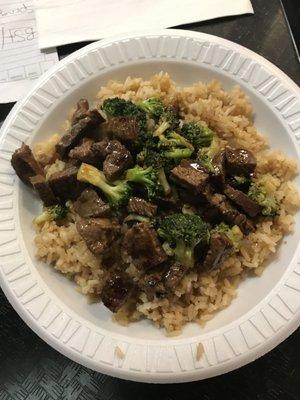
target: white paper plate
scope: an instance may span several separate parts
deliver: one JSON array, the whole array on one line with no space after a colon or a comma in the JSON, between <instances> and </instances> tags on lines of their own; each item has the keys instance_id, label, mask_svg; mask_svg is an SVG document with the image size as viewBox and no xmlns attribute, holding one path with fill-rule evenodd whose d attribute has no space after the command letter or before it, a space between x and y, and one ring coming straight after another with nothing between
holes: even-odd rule
<instances>
[{"instance_id":1,"label":"white paper plate","mask_svg":"<svg viewBox=\"0 0 300 400\"><path fill-rule=\"evenodd\" d=\"M32 218L38 211L40 205L31 192L17 179L10 165L11 154L23 141L31 143L45 138L58 129L72 107L80 97L94 98L98 88L111 78L122 79L129 75L147 77L161 70L168 71L179 84L189 84L199 80L219 79L226 89L237 83L250 95L255 111L255 122L258 128L269 136L272 147L282 149L299 163L298 142L300 135L300 112L299 89L285 74L257 54L226 40L205 34L176 30L165 30L118 37L91 44L69 56L45 74L23 100L14 107L1 129L0 188L0 229L1 285L11 304L28 325L49 344L68 357L94 370L121 378L147 382L179 382L203 379L235 369L266 353L292 333L299 326L300 282L299 253L300 222L297 214L295 232L287 238L261 278L249 278L239 286L238 296L231 306L221 312L203 329L195 324L189 324L178 338L167 338L147 320L123 328L112 322L110 312L99 304L87 305L84 297L76 292L74 285L48 266L38 263L34 257ZM196 347L201 341L206 352L200 361L196 361ZM114 354L117 345L126 355L122 361Z\"/></svg>"}]
</instances>

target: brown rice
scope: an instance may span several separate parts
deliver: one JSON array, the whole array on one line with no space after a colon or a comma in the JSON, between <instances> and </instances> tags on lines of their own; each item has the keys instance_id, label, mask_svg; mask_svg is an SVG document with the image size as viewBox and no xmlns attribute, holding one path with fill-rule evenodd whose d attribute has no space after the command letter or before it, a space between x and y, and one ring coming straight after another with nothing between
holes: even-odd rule
<instances>
[{"instance_id":1,"label":"brown rice","mask_svg":"<svg viewBox=\"0 0 300 400\"><path fill-rule=\"evenodd\" d=\"M147 81L137 78L128 78L123 82L109 81L107 86L101 88L97 97L98 102L102 102L105 98L118 96L126 99L137 100L156 96L168 103L175 103L180 107L181 116L188 120L200 120L216 131L220 138L236 146L247 148L257 154L258 165L257 169L258 175L257 179L264 179L268 184L268 190L273 193L281 203L281 212L276 218L260 220L256 231L243 240L240 251L227 259L219 270L197 276L193 271L183 279L174 296L149 302L145 294L141 294L137 308L128 303L114 315L115 320L123 324L145 317L151 320L159 327L164 327L169 334L177 334L187 322L195 321L202 325L214 316L216 312L228 306L236 295L236 289L240 281L250 274L261 275L265 267L265 262L272 253L274 253L284 234L291 232L293 228L293 214L300 205L299 194L290 181L296 173L296 164L280 152L267 149L267 139L254 127L252 119L252 107L247 96L238 86L227 92L223 90L219 82L213 81L206 84L201 82L189 87L178 88L167 73L160 73ZM80 291L92 300L98 300L106 273L101 267L101 259L94 256L88 249L76 230L72 215L67 224L60 226L53 222L47 222L38 230L35 240L38 257L75 281ZM58 138L56 136L50 143L35 147L39 160L52 161L53 151L48 151ZM201 357L203 350L197 348L197 359ZM43 148L50 153L50 160L43 152ZM134 275L136 270L131 266L130 274ZM44 167L49 171L50 165Z\"/></svg>"}]
</instances>

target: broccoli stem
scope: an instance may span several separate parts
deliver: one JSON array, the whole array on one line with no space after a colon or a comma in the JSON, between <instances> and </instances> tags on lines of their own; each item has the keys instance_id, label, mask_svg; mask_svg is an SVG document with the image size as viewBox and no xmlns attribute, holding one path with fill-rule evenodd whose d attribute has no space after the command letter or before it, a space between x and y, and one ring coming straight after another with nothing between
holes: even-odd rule
<instances>
[{"instance_id":1,"label":"broccoli stem","mask_svg":"<svg viewBox=\"0 0 300 400\"><path fill-rule=\"evenodd\" d=\"M158 179L163 189L165 195L169 195L171 192L171 187L168 182L166 177L164 169L162 167L158 169Z\"/></svg>"},{"instance_id":2,"label":"broccoli stem","mask_svg":"<svg viewBox=\"0 0 300 400\"><path fill-rule=\"evenodd\" d=\"M165 122L162 122L154 132L153 135L155 137L160 137L168 128L169 130L170 125L167 121L163 121Z\"/></svg>"},{"instance_id":3,"label":"broccoli stem","mask_svg":"<svg viewBox=\"0 0 300 400\"><path fill-rule=\"evenodd\" d=\"M95 167L86 163L82 163L78 171L77 175L77 179L80 181L89 183L99 188L105 195L113 206L118 207L127 203L128 199L130 195L130 187L124 182L120 181L116 182L112 185L108 184L102 171L99 170Z\"/></svg>"},{"instance_id":4,"label":"broccoli stem","mask_svg":"<svg viewBox=\"0 0 300 400\"><path fill-rule=\"evenodd\" d=\"M51 220L49 218L49 214L46 210L41 213L41 214L34 218L33 223L37 225L41 225L47 221Z\"/></svg>"},{"instance_id":5,"label":"broccoli stem","mask_svg":"<svg viewBox=\"0 0 300 400\"><path fill-rule=\"evenodd\" d=\"M175 254L177 261L190 268L193 268L195 263L194 256L194 248L193 248L189 246L183 241L178 241L174 250L174 254Z\"/></svg>"},{"instance_id":6,"label":"broccoli stem","mask_svg":"<svg viewBox=\"0 0 300 400\"><path fill-rule=\"evenodd\" d=\"M175 149L167 151L164 152L165 157L172 159L178 159L187 158L191 157L191 156L193 152L191 149L187 148L175 148Z\"/></svg>"},{"instance_id":7,"label":"broccoli stem","mask_svg":"<svg viewBox=\"0 0 300 400\"><path fill-rule=\"evenodd\" d=\"M170 132L172 133L168 134L168 137L161 135L159 138L161 145L171 147L175 147L181 146L189 149L193 151L191 152L194 152L194 148L192 144L189 141L179 134L175 132Z\"/></svg>"}]
</instances>

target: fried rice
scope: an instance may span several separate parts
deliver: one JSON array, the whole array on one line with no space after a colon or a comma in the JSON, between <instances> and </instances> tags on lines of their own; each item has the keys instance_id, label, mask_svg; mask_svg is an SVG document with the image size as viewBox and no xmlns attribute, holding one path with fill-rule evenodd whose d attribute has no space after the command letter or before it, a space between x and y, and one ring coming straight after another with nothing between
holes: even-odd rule
<instances>
[{"instance_id":1,"label":"fried rice","mask_svg":"<svg viewBox=\"0 0 300 400\"><path fill-rule=\"evenodd\" d=\"M219 269L201 274L191 272L185 276L176 291L171 297L149 301L144 293L141 294L137 305L127 303L113 316L116 321L124 325L142 318L149 318L159 327L163 327L169 335L179 334L186 322L193 321L203 325L219 311L228 306L236 295L236 290L239 283L249 275L262 275L268 259L276 250L284 235L293 230L293 215L300 206L300 195L291 182L296 173L296 163L278 151L268 149L267 139L254 127L252 117L253 110L247 95L237 86L228 91L224 90L219 82L214 80L208 83L199 82L189 87L178 87L167 73L161 72L147 81L140 78L127 78L124 82L110 81L97 94L97 104L101 103L107 98L116 96L134 101L155 96L160 98L166 103L175 104L179 108L181 117L187 121L196 120L208 125L212 129L227 143L236 147L242 147L255 153L257 158L257 179L264 179L270 192L274 194L281 205L280 214L274 218L263 218L258 224L256 230L244 239L239 251L227 258ZM106 275L105 269L101 267L101 257L95 257L89 250L77 231L71 211L68 217L68 223L61 225L52 220L37 228L35 240L37 257L75 281L81 293L87 296L90 301L100 301L100 296ZM51 164L57 141L57 134L48 141L35 146L35 157L45 165L45 171L54 172L62 166ZM139 272L131 264L127 271L133 277Z\"/></svg>"}]
</instances>

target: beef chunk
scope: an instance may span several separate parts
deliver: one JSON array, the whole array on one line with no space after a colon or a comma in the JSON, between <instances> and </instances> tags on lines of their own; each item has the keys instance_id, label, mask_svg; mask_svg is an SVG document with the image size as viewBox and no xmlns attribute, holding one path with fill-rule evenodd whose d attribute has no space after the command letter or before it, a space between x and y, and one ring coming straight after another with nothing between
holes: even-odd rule
<instances>
[{"instance_id":1,"label":"beef chunk","mask_svg":"<svg viewBox=\"0 0 300 400\"><path fill-rule=\"evenodd\" d=\"M211 270L217 268L224 260L233 250L232 244L225 234L216 232L212 234L210 239L209 248L205 257L203 263L202 267L206 270Z\"/></svg>"},{"instance_id":2,"label":"beef chunk","mask_svg":"<svg viewBox=\"0 0 300 400\"><path fill-rule=\"evenodd\" d=\"M144 216L151 217L155 216L157 212L157 207L156 205L145 200L141 198L136 197L132 197L129 201L127 208L128 212Z\"/></svg>"},{"instance_id":3,"label":"beef chunk","mask_svg":"<svg viewBox=\"0 0 300 400\"><path fill-rule=\"evenodd\" d=\"M111 181L115 180L121 176L125 170L131 166L133 162L132 157L129 151L117 140L109 141L106 149L108 154L103 163L103 171L106 178Z\"/></svg>"},{"instance_id":4,"label":"beef chunk","mask_svg":"<svg viewBox=\"0 0 300 400\"><path fill-rule=\"evenodd\" d=\"M89 106L88 100L83 98L78 101L76 109L73 114L71 120L71 124L74 125L81 119L85 118L88 114Z\"/></svg>"},{"instance_id":5,"label":"beef chunk","mask_svg":"<svg viewBox=\"0 0 300 400\"><path fill-rule=\"evenodd\" d=\"M239 190L233 188L229 185L226 185L224 190L224 194L240 209L244 212L251 217L255 217L259 214L261 210L261 206L254 201L248 196L246 194Z\"/></svg>"},{"instance_id":6,"label":"beef chunk","mask_svg":"<svg viewBox=\"0 0 300 400\"><path fill-rule=\"evenodd\" d=\"M188 267L182 265L176 262L177 263L172 264L165 274L164 279L166 288L173 292L175 291L188 269Z\"/></svg>"},{"instance_id":7,"label":"beef chunk","mask_svg":"<svg viewBox=\"0 0 300 400\"><path fill-rule=\"evenodd\" d=\"M158 265L167 260L167 256L162 247L159 241L156 233L154 229L149 225L145 223L138 223L131 228L127 230L124 236L123 241L123 249L124 253L132 258L134 263L138 266L146 268L150 268Z\"/></svg>"},{"instance_id":8,"label":"beef chunk","mask_svg":"<svg viewBox=\"0 0 300 400\"><path fill-rule=\"evenodd\" d=\"M55 196L59 197L62 201L72 200L77 198L84 188L85 184L77 180L77 173L78 169L74 166L70 166L62 171L52 174L49 179L48 182L55 195Z\"/></svg>"},{"instance_id":9,"label":"beef chunk","mask_svg":"<svg viewBox=\"0 0 300 400\"><path fill-rule=\"evenodd\" d=\"M211 174L210 179L212 183L217 189L218 190L222 191L225 184L225 151L222 151L216 155L213 159L213 164L214 172Z\"/></svg>"},{"instance_id":10,"label":"beef chunk","mask_svg":"<svg viewBox=\"0 0 300 400\"><path fill-rule=\"evenodd\" d=\"M171 186L171 190L170 194L166 195L160 196L158 200L159 204L163 209L172 210L178 210L182 207L181 206L178 194L176 190L172 187Z\"/></svg>"},{"instance_id":11,"label":"beef chunk","mask_svg":"<svg viewBox=\"0 0 300 400\"><path fill-rule=\"evenodd\" d=\"M206 172L204 172L196 162L191 162L187 160L182 160L180 164L173 168L171 172L171 176L175 182L184 188L192 191L197 193L201 193L207 184L209 176Z\"/></svg>"},{"instance_id":12,"label":"beef chunk","mask_svg":"<svg viewBox=\"0 0 300 400\"><path fill-rule=\"evenodd\" d=\"M145 292L149 300L152 301L155 297L160 298L165 296L169 293L174 293L179 284L187 271L188 268L183 266L178 263L175 263L170 266L166 266L167 270L165 272L165 268L158 271L154 271L147 273L139 279L138 285L141 290Z\"/></svg>"},{"instance_id":13,"label":"beef chunk","mask_svg":"<svg viewBox=\"0 0 300 400\"><path fill-rule=\"evenodd\" d=\"M203 215L205 219L213 223L225 222L231 226L238 225L244 234L248 234L254 230L254 228L252 224L245 215L241 213L233 207L231 205L228 201L224 195L219 194L215 193L208 199L209 203L208 206L204 211Z\"/></svg>"},{"instance_id":14,"label":"beef chunk","mask_svg":"<svg viewBox=\"0 0 300 400\"><path fill-rule=\"evenodd\" d=\"M11 159L11 164L21 181L27 185L31 186L30 178L36 175L40 175L44 176L44 172L41 166L35 159L31 150L29 146L23 143L21 147L14 152Z\"/></svg>"},{"instance_id":15,"label":"beef chunk","mask_svg":"<svg viewBox=\"0 0 300 400\"><path fill-rule=\"evenodd\" d=\"M104 120L99 113L95 110L93 110L85 117L81 119L72 126L70 132L63 135L59 142L56 146L56 150L58 154L62 157L64 157L68 154L70 150L78 144L83 137L87 136L92 133L97 126Z\"/></svg>"},{"instance_id":16,"label":"beef chunk","mask_svg":"<svg viewBox=\"0 0 300 400\"><path fill-rule=\"evenodd\" d=\"M74 203L74 208L75 212L79 214L81 217L86 218L95 217L93 218L102 217L108 217L111 213L110 206L101 199L95 190L87 188L81 194Z\"/></svg>"},{"instance_id":17,"label":"beef chunk","mask_svg":"<svg viewBox=\"0 0 300 400\"><path fill-rule=\"evenodd\" d=\"M256 160L254 156L250 151L243 149L232 149L228 147L225 149L226 163L226 170L229 175L248 175L254 172L256 165Z\"/></svg>"},{"instance_id":18,"label":"beef chunk","mask_svg":"<svg viewBox=\"0 0 300 400\"><path fill-rule=\"evenodd\" d=\"M119 141L115 140L104 140L97 142L93 143L92 147L92 151L96 152L101 159L104 160L110 154L114 151L117 151L124 147L122 145Z\"/></svg>"},{"instance_id":19,"label":"beef chunk","mask_svg":"<svg viewBox=\"0 0 300 400\"><path fill-rule=\"evenodd\" d=\"M123 143L133 142L137 139L139 132L139 126L137 121L135 118L129 117L123 116L125 117L112 117L102 125L103 132L114 137L119 140Z\"/></svg>"},{"instance_id":20,"label":"beef chunk","mask_svg":"<svg viewBox=\"0 0 300 400\"><path fill-rule=\"evenodd\" d=\"M142 291L146 293L148 299L151 301L155 298L153 297L161 298L167 295L167 290L164 283L163 276L163 272L159 271L158 271L146 274L141 278L140 278L138 282L138 286Z\"/></svg>"},{"instance_id":21,"label":"beef chunk","mask_svg":"<svg viewBox=\"0 0 300 400\"><path fill-rule=\"evenodd\" d=\"M70 149L69 155L70 159L77 161L80 163L83 162L96 166L96 167L100 165L103 160L97 153L97 151L94 151L92 146L94 142L95 141L89 138L85 138L79 143L80 144L71 150Z\"/></svg>"},{"instance_id":22,"label":"beef chunk","mask_svg":"<svg viewBox=\"0 0 300 400\"><path fill-rule=\"evenodd\" d=\"M133 283L129 276L126 272L122 271L112 271L104 286L102 290L101 298L104 305L113 312L115 312L123 305L130 295L133 289Z\"/></svg>"},{"instance_id":23,"label":"beef chunk","mask_svg":"<svg viewBox=\"0 0 300 400\"><path fill-rule=\"evenodd\" d=\"M58 203L57 199L52 190L48 182L46 181L44 176L40 175L36 175L32 177L30 177L30 181L34 189L37 193L45 206L47 207Z\"/></svg>"},{"instance_id":24,"label":"beef chunk","mask_svg":"<svg viewBox=\"0 0 300 400\"><path fill-rule=\"evenodd\" d=\"M83 218L77 221L76 226L78 232L82 237L86 243L87 246L91 252L97 255L105 253L116 239L118 232L119 234L120 229L119 225L107 218L93 218L83 219Z\"/></svg>"}]
</instances>

